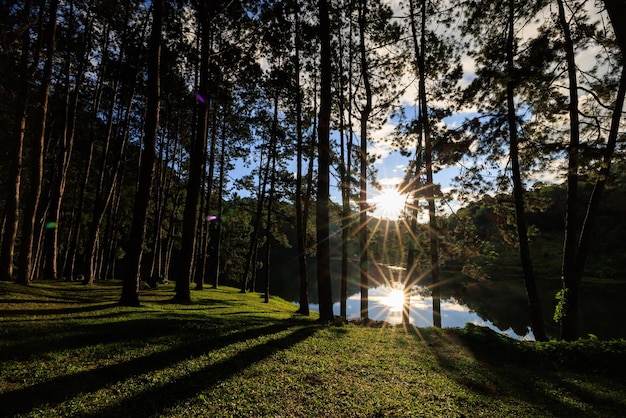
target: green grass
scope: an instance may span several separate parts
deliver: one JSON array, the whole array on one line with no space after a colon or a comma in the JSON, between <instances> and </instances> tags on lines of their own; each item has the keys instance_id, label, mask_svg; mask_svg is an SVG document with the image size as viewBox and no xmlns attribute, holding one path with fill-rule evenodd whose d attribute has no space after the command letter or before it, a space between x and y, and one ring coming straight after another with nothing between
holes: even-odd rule
<instances>
[{"instance_id":1,"label":"green grass","mask_svg":"<svg viewBox=\"0 0 626 418\"><path fill-rule=\"evenodd\" d=\"M169 304L173 291L172 285L141 293L141 308L118 307L119 283L101 283L87 287L73 283L37 282L28 287L0 282L0 416L58 417L62 416L109 417L295 416L300 417L342 416L359 417L398 416L453 417L559 416L610 417L623 416L626 409L626 341L581 340L574 343L553 342L541 344L515 341L473 325L462 329L404 329L400 327L371 328L352 325L325 326L295 314L297 306L275 297L266 305L258 294L240 294L233 288L192 292L193 305Z\"/></svg>"}]
</instances>

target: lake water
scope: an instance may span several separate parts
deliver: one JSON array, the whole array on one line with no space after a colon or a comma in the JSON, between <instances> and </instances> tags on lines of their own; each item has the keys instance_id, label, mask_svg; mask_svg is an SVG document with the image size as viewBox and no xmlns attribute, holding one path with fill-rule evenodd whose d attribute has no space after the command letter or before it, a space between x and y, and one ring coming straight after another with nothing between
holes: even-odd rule
<instances>
[{"instance_id":1,"label":"lake water","mask_svg":"<svg viewBox=\"0 0 626 418\"><path fill-rule=\"evenodd\" d=\"M462 328L468 323L484 326L517 339L534 340L530 328L530 315L523 277L494 278L487 281L474 281L453 273L443 271L441 279L441 312L442 326L449 328ZM601 339L626 338L626 328L623 319L626 314L626 305L623 300L626 290L626 283L618 280L607 281L583 281L580 293L579 320L579 336L584 337L591 334ZM403 278L403 268L379 264L370 269L369 318L396 325L402 323L402 312L399 301L394 302L401 290L398 284ZM543 322L548 338L557 339L559 335L559 324L553 320L556 303L555 295L563 286L558 278L538 278L537 285L542 307ZM411 324L420 327L432 327L432 299L427 292L418 290L412 293L410 318ZM359 266L355 265L350 270L348 285L347 315L349 319L360 318ZM298 294L297 282L290 273L284 283L276 283L276 289L282 290L276 294L288 300L297 300ZM334 315L340 314L339 293L339 275L335 274L332 281L333 287ZM309 291L312 310L318 310L316 283L312 279ZM337 260L331 271L340 271L340 264Z\"/></svg>"},{"instance_id":2,"label":"lake water","mask_svg":"<svg viewBox=\"0 0 626 418\"><path fill-rule=\"evenodd\" d=\"M522 335L511 328L501 329L490 321L482 318L475 312L455 298L441 299L441 312L442 328L462 328L468 323L483 326L517 339L534 340L532 332L527 326L527 332ZM369 289L368 294L368 300L369 318L373 320L384 321L392 325L398 325L402 323L402 303L403 293L401 284L392 283L391 285L384 285ZM410 324L419 327L433 327L432 299L433 298L419 291L414 291L410 299ZM360 292L347 298L346 309L348 320L360 318ZM340 315L340 303L334 303L333 308L335 315ZM310 305L311 309L318 311L318 305Z\"/></svg>"}]
</instances>

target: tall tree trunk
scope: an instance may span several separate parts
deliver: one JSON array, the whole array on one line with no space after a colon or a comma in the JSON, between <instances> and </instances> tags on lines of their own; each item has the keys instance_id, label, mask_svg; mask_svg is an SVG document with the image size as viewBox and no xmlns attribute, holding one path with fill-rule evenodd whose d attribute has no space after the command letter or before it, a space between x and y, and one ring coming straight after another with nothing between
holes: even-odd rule
<instances>
[{"instance_id":1,"label":"tall tree trunk","mask_svg":"<svg viewBox=\"0 0 626 418\"><path fill-rule=\"evenodd\" d=\"M204 233L200 241L198 263L197 262L196 290L202 290L204 283L204 277L206 276L207 262L209 248L210 234L209 217L211 213L211 203L213 191L213 186L215 166L215 161L216 147L218 135L218 105L214 99L213 104L212 114L210 147L208 157L208 170L206 174L206 194L204 197L204 203L206 206L206 211L203 215L202 224L206 226L202 230Z\"/></svg>"},{"instance_id":2,"label":"tall tree trunk","mask_svg":"<svg viewBox=\"0 0 626 418\"><path fill-rule=\"evenodd\" d=\"M578 186L579 154L580 141L578 103L578 87L575 60L574 46L564 6L563 0L557 0L559 12L559 21L564 38L564 45L566 56L569 85L569 93L570 139L567 149L568 161L567 184L567 191L562 269L563 290L561 304L562 309L561 326L561 338L565 340L573 340L577 338L578 330L578 305L581 280L576 271L577 244Z\"/></svg>"},{"instance_id":3,"label":"tall tree trunk","mask_svg":"<svg viewBox=\"0 0 626 418\"><path fill-rule=\"evenodd\" d=\"M271 259L272 225L272 215L275 192L276 174L277 146L278 141L279 91L277 88L274 104L274 111L272 123L270 144L268 156L268 170L270 170L269 179L269 187L267 211L266 222L266 257L265 268L266 274L265 299L265 303L269 302L270 277L271 271L270 267Z\"/></svg>"},{"instance_id":4,"label":"tall tree trunk","mask_svg":"<svg viewBox=\"0 0 626 418\"><path fill-rule=\"evenodd\" d=\"M160 97L160 72L161 38L163 14L163 0L155 0L152 4L152 28L149 43L147 94L146 120L144 126L144 147L141 158L140 167L139 186L135 197L128 255L128 272L123 281L122 290L119 304L125 306L139 306L139 285L143 247L145 240L148 211L151 191L159 123Z\"/></svg>"},{"instance_id":5,"label":"tall tree trunk","mask_svg":"<svg viewBox=\"0 0 626 418\"><path fill-rule=\"evenodd\" d=\"M265 201L265 196L267 184L269 176L269 168L270 158L268 154L268 158L265 170L262 167L262 161L259 165L259 184L254 221L253 230L250 239L248 251L246 258L246 263L242 280L240 292L245 293L250 284L250 291L255 291L255 278L257 267L258 243L260 236L262 225L262 213Z\"/></svg>"},{"instance_id":6,"label":"tall tree trunk","mask_svg":"<svg viewBox=\"0 0 626 418\"><path fill-rule=\"evenodd\" d=\"M359 183L360 193L359 204L360 208L359 221L360 265L360 290L361 294L360 305L360 315L363 320L367 321L369 317L368 301L369 281L368 233L367 172L368 160L367 156L368 122L372 108L372 93L369 78L369 72L365 41L365 34L367 30L368 12L366 0L361 0L359 4L359 29L360 51L361 76L363 83L366 103L360 111L360 133L361 137L360 156L360 179Z\"/></svg>"},{"instance_id":7,"label":"tall tree trunk","mask_svg":"<svg viewBox=\"0 0 626 418\"><path fill-rule=\"evenodd\" d=\"M334 319L332 304L332 296L330 264L329 192L329 171L331 150L330 149L331 86L332 82L331 50L330 33L331 29L330 24L329 9L327 0L319 0L319 36L321 47L321 57L320 66L321 72L318 147L318 183L316 212L317 234L317 276L319 296L320 322L328 322Z\"/></svg>"},{"instance_id":8,"label":"tall tree trunk","mask_svg":"<svg viewBox=\"0 0 626 418\"><path fill-rule=\"evenodd\" d=\"M168 243L170 239L169 232L165 238L162 238L164 223L166 217L168 205L173 194L175 194L172 188L173 171L170 167L170 163L174 166L177 153L180 146L179 136L180 122L178 117L172 117L170 110L168 116L167 131L168 135L162 137L159 161L159 167L161 167L158 184L160 185L158 198L155 204L158 208L155 217L155 239L153 263L151 270L151 277L165 278L168 271L164 269ZM177 108L174 114L176 115L180 108Z\"/></svg>"},{"instance_id":9,"label":"tall tree trunk","mask_svg":"<svg viewBox=\"0 0 626 418\"><path fill-rule=\"evenodd\" d=\"M85 198L94 162L94 158L96 131L101 110L104 82L104 77L107 70L107 66L109 50L110 30L110 26L107 25L104 29L102 50L103 54L99 68L94 97L93 97L91 118L89 124L89 149L84 168L81 185L78 195L78 203L75 208L72 218L72 229L70 233L70 243L64 269L69 280L74 280L77 276L77 270L80 271L76 264L78 256L78 246L82 229L82 223L85 207ZM88 261L86 254L83 254L83 269L89 268L86 262ZM101 206L96 203L96 207ZM89 30L93 29L90 25Z\"/></svg>"},{"instance_id":10,"label":"tall tree trunk","mask_svg":"<svg viewBox=\"0 0 626 418\"><path fill-rule=\"evenodd\" d=\"M91 284L95 280L99 266L97 262L97 247L100 237L102 223L111 206L115 188L118 182L128 137L132 108L134 103L135 85L127 92L125 110L115 109L118 105L118 96L122 96L119 107L123 101L124 94L121 88L121 80L117 77L112 84L113 93L107 111L107 126L98 179L93 212L85 245L83 266L84 270L83 284ZM103 93L103 82L106 72L102 68L94 102L94 109L90 126L90 150L88 167L92 165L93 148L100 117L99 112L101 97ZM118 58L115 70L120 73L125 59L130 59L124 44ZM109 27L105 33L104 45L108 46L110 34ZM135 67L139 69L141 56L137 54L135 58ZM128 3L126 3L125 22L129 21ZM89 180L85 178L85 187ZM88 177L89 167L86 171Z\"/></svg>"},{"instance_id":11,"label":"tall tree trunk","mask_svg":"<svg viewBox=\"0 0 626 418\"><path fill-rule=\"evenodd\" d=\"M352 100L352 83L349 81L348 92L348 122L346 130L345 115L346 110L345 105L346 101L343 93L346 89L343 76L339 76L339 80L340 88L339 106L340 161L340 181L342 201L341 233L341 272L340 295L340 315L343 320L347 320L347 294L349 251L349 247L350 233L353 221L351 208L352 174L352 155L353 135L351 115L352 109L350 104ZM344 56L344 48L343 37L340 28L338 33L340 74L343 74ZM348 80L352 80L352 50L350 45L348 71ZM352 24L350 21L348 39L352 39Z\"/></svg>"},{"instance_id":12,"label":"tall tree trunk","mask_svg":"<svg viewBox=\"0 0 626 418\"><path fill-rule=\"evenodd\" d=\"M412 212L409 230L413 239L408 249L405 277L402 324L407 328L410 324L410 299L413 287L418 283L418 278L415 273L416 263L415 257L417 252L418 218L420 209L419 204L419 196L424 192L421 188L419 180L423 162L423 131L420 129L418 140L416 145L413 182L410 186L413 198Z\"/></svg>"},{"instance_id":13,"label":"tall tree trunk","mask_svg":"<svg viewBox=\"0 0 626 418\"><path fill-rule=\"evenodd\" d=\"M0 280L13 280L13 269L15 245L19 222L19 212L21 177L28 104L31 82L31 75L28 68L28 64L31 44L31 37L30 30L25 29L30 25L30 1L26 0L24 4L22 14L23 35L21 41L20 82L19 93L17 97L16 115L12 141L10 145L10 157L8 162L10 167L9 176L9 187L7 191L5 205L5 219L0 256Z\"/></svg>"},{"instance_id":14,"label":"tall tree trunk","mask_svg":"<svg viewBox=\"0 0 626 418\"><path fill-rule=\"evenodd\" d=\"M313 101L313 110L312 114L314 115L311 134L306 151L308 155L308 163L306 173L306 182L304 196L303 211L302 215L304 220L303 225L303 235L308 238L308 220L310 217L311 202L313 194L314 169L314 165L316 154L318 126L318 121L317 112L318 108L317 99L317 80L314 76Z\"/></svg>"},{"instance_id":15,"label":"tall tree trunk","mask_svg":"<svg viewBox=\"0 0 626 418\"><path fill-rule=\"evenodd\" d=\"M308 288L307 265L307 250L306 227L305 229L306 220L303 215L302 201L303 181L302 171L304 142L303 133L302 108L302 94L300 82L300 23L299 19L300 9L300 5L298 0L296 0L294 8L294 57L295 79L296 124L296 162L297 166L296 171L295 199L296 213L296 226L298 253L299 283L299 306L298 313L307 316L310 314L309 305Z\"/></svg>"},{"instance_id":16,"label":"tall tree trunk","mask_svg":"<svg viewBox=\"0 0 626 418\"><path fill-rule=\"evenodd\" d=\"M278 94L277 96L275 104L274 130L272 143L270 152L270 156L272 163L270 178L270 183L268 197L268 202L266 220L266 260L265 264L266 278L264 297L264 302L269 304L271 275L271 257L272 235L272 218L273 204L275 192L275 188L276 154L277 136L278 102Z\"/></svg>"},{"instance_id":17,"label":"tall tree trunk","mask_svg":"<svg viewBox=\"0 0 626 418\"><path fill-rule=\"evenodd\" d=\"M206 265L206 258L209 230L208 213L207 184L206 155L204 159L205 164L202 169L202 180L200 188L199 206L198 213L198 223L196 235L196 245L194 249L195 253L194 258L193 271L191 274L192 280L196 285L194 290L202 290L204 285L204 276Z\"/></svg>"},{"instance_id":18,"label":"tall tree trunk","mask_svg":"<svg viewBox=\"0 0 626 418\"><path fill-rule=\"evenodd\" d=\"M111 207L107 214L106 225L108 226L105 231L104 239L102 245L102 250L103 258L100 264L100 272L99 276L106 280L115 278L116 256L116 249L118 240L117 235L120 229L120 223L123 215L121 214L119 209L122 201L122 195L123 175L121 175L119 180L114 188Z\"/></svg>"},{"instance_id":19,"label":"tall tree trunk","mask_svg":"<svg viewBox=\"0 0 626 418\"><path fill-rule=\"evenodd\" d=\"M410 185L413 197L413 213L411 219L410 230L414 240L417 240L418 231L419 197L425 193L419 180L422 168L423 160L427 160L426 153L433 148L425 150L423 146L426 142L424 125L428 122L427 117L425 83L425 71L424 50L425 46L424 37L425 9L422 2L422 24L419 32L417 27L416 8L414 0L409 0L411 34L415 58L415 71L418 78L418 104L419 108L418 121L418 142L416 146L413 181ZM415 274L415 265L416 245L411 245L408 250L407 264L405 276L403 312L403 325L407 327L410 323L410 299L413 287L418 283ZM433 320L437 316L435 312L435 298L433 294ZM420 32L422 36L418 39Z\"/></svg>"},{"instance_id":20,"label":"tall tree trunk","mask_svg":"<svg viewBox=\"0 0 626 418\"><path fill-rule=\"evenodd\" d=\"M84 247L84 284L91 284L95 279L97 266L95 261L97 249L97 244L100 232L101 224L111 201L114 179L117 174L115 170L109 170L108 164L109 158L108 156L110 147L114 137L113 130L114 122L113 118L115 105L117 98L118 83L114 81L114 92L108 111L108 127L102 154L102 161L100 165L99 178L95 195L94 209L91 218L88 235ZM92 142L89 161L92 161L93 153L93 144L95 140L95 124L98 117L94 112L94 124L90 133L90 139ZM107 188L106 183L106 176L113 171L113 177ZM120 153L115 152L118 157L118 163L121 159L121 146ZM91 166L90 162L87 166Z\"/></svg>"},{"instance_id":21,"label":"tall tree trunk","mask_svg":"<svg viewBox=\"0 0 626 418\"><path fill-rule=\"evenodd\" d=\"M524 201L524 186L522 182L519 158L519 143L517 127L517 119L515 106L514 65L514 50L515 34L514 30L515 14L515 0L509 0L508 9L508 24L507 45L506 49L508 78L506 90L507 94L507 113L509 137L509 144L516 216L516 222L520 255L529 307L533 333L537 341L546 341L541 304L534 274L529 245Z\"/></svg>"},{"instance_id":22,"label":"tall tree trunk","mask_svg":"<svg viewBox=\"0 0 626 418\"><path fill-rule=\"evenodd\" d=\"M226 163L226 120L224 117L223 121L219 167L220 172L217 199L217 218L211 222L212 227L210 237L210 246L211 250L209 259L210 265L210 270L209 274L211 279L212 288L218 288L220 272L221 258L223 210L223 199Z\"/></svg>"},{"instance_id":23,"label":"tall tree trunk","mask_svg":"<svg viewBox=\"0 0 626 418\"><path fill-rule=\"evenodd\" d=\"M60 279L57 266L59 257L58 248L59 219L67 181L67 176L73 152L78 103L80 88L86 67L86 61L81 61L74 77L74 91L70 89L71 81L71 61L69 55L66 59L65 72L66 79L65 96L65 104L62 133L59 142L56 159L52 158L55 175L52 182L49 214L45 226L45 253L44 278ZM68 20L72 26L73 19L73 5L71 5ZM87 56L88 40L84 43L83 56Z\"/></svg>"},{"instance_id":24,"label":"tall tree trunk","mask_svg":"<svg viewBox=\"0 0 626 418\"><path fill-rule=\"evenodd\" d=\"M426 32L426 0L422 0L421 4L422 8L421 32L421 54L418 55L419 79L419 116L421 121L420 125L424 131L426 181L425 190L425 194L428 205L429 219L430 258L431 290L433 302L433 325L437 328L441 328L440 284L438 230L435 199L435 190L433 178L433 147L430 124L428 113L428 107L425 82L426 76L425 54Z\"/></svg>"},{"instance_id":25,"label":"tall tree trunk","mask_svg":"<svg viewBox=\"0 0 626 418\"><path fill-rule=\"evenodd\" d=\"M198 205L200 196L202 173L205 160L208 130L208 117L209 105L212 100L209 91L211 35L211 17L208 8L212 4L198 2L198 15L200 23L201 39L200 75L199 92L201 99L198 100L198 116L196 132L193 147L190 154L189 170L187 184L187 193L184 208L181 253L181 266L176 281L174 301L185 303L191 303L190 285L193 270L198 220Z\"/></svg>"},{"instance_id":26,"label":"tall tree trunk","mask_svg":"<svg viewBox=\"0 0 626 418\"><path fill-rule=\"evenodd\" d=\"M166 137L169 137L170 131L171 111L169 105L166 105L164 111L165 115L161 115L162 124L166 126L164 134L158 138L158 158L156 158L155 169L154 199L153 232L152 254L149 271L149 278L158 277L160 274L159 268L161 264L162 246L161 231L163 224L167 191L168 168L167 163L169 160L169 149L166 145Z\"/></svg>"},{"instance_id":27,"label":"tall tree trunk","mask_svg":"<svg viewBox=\"0 0 626 418\"><path fill-rule=\"evenodd\" d=\"M52 71L56 42L56 36L58 0L52 0L49 9L49 21L45 36L47 42L46 61L44 66L42 83L39 101L40 105L40 110L38 130L33 137L31 152L31 177L30 192L24 212L22 233L19 260L19 267L18 282L22 284L28 284L32 281L33 261L34 256L33 251L35 240L39 235L35 229L40 227L37 217L42 188L43 176L43 151L45 147L46 130L49 96L52 80Z\"/></svg>"}]
</instances>

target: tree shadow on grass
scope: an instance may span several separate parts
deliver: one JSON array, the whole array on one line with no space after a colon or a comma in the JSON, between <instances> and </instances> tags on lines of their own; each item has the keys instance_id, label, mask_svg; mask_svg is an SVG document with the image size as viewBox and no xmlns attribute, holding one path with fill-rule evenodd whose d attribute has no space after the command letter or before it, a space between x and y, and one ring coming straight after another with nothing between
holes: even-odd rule
<instances>
[{"instance_id":1,"label":"tree shadow on grass","mask_svg":"<svg viewBox=\"0 0 626 418\"><path fill-rule=\"evenodd\" d=\"M94 417L129 416L135 417L145 417L158 416L169 408L173 407L188 399L193 398L203 391L220 383L269 357L274 353L288 349L313 335L319 328L309 325L304 327L297 328L286 336L279 339L274 339L239 352L235 355L222 361L186 375L172 383L145 391L126 399L118 405L109 407L87 416Z\"/></svg>"},{"instance_id":2,"label":"tree shadow on grass","mask_svg":"<svg viewBox=\"0 0 626 418\"><path fill-rule=\"evenodd\" d=\"M43 317L51 315L69 315L90 312L98 311L111 308L118 306L117 303L104 303L102 304L67 308L49 309L42 309L38 308L34 309L25 309L21 310L17 309L0 310L0 317L12 318L22 316L34 316ZM63 302L69 305L76 305L75 301L71 302ZM49 301L41 301L38 303L49 303ZM54 304L62 304L59 302L54 302Z\"/></svg>"},{"instance_id":3,"label":"tree shadow on grass","mask_svg":"<svg viewBox=\"0 0 626 418\"><path fill-rule=\"evenodd\" d=\"M278 341L272 341L252 347L222 362L177 380L165 388L141 393L120 405L114 406L96 415L105 416L129 416L129 408L133 409L131 416L149 416L190 396L197 391L231 375L261 360L276 351L287 348L313 334L318 329L308 323L291 320L286 320L274 324L221 336L196 335L192 342L177 345L170 349L120 363L55 378L24 388L6 392L0 394L0 409L4 416L23 414L45 405L55 405L82 393L94 392L134 376L170 367L181 361L198 356L241 342L282 332L294 328L292 334ZM145 404L152 405L150 412ZM133 405L138 405L135 412ZM167 397L162 396L167 391Z\"/></svg>"},{"instance_id":4,"label":"tree shadow on grass","mask_svg":"<svg viewBox=\"0 0 626 418\"><path fill-rule=\"evenodd\" d=\"M71 322L61 319L53 326L29 327L26 334L19 325L5 330L2 337L5 341L0 352L0 361L18 361L31 359L43 355L49 355L57 351L77 350L83 347L125 342L150 344L156 339L172 338L178 340L196 340L200 336L210 335L217 338L222 334L232 329L249 329L263 326L268 323L267 319L244 318L238 321L217 317L208 319L201 311L198 315L180 314L173 312L164 312L151 318L128 319L128 312L109 312L95 318L106 322L90 323L87 318L81 317L82 323Z\"/></svg>"},{"instance_id":5,"label":"tree shadow on grass","mask_svg":"<svg viewBox=\"0 0 626 418\"><path fill-rule=\"evenodd\" d=\"M9 342L5 343L0 355L0 361L17 360L25 360L42 355L48 355L57 351L78 349L82 347L127 341L142 341L149 343L151 339L172 335L185 335L181 332L182 320L174 320L168 317L152 319L128 319L128 314L123 312L110 312L103 315L98 315L96 319L108 321L101 323L79 323L71 322L61 319L53 326L29 327L27 334L22 331L19 326L5 332L3 336ZM189 323L193 323L188 316L184 318ZM204 320L202 324L210 324L211 322Z\"/></svg>"},{"instance_id":6,"label":"tree shadow on grass","mask_svg":"<svg viewBox=\"0 0 626 418\"><path fill-rule=\"evenodd\" d=\"M479 395L494 399L516 399L536 408L535 413L542 411L556 417L589 416L613 416L616 412L626 410L626 400L618 401L602 395L599 388L595 392L565 381L564 376L577 377L582 381L595 380L598 388L605 386L609 380L600 378L596 380L598 371L578 370L576 366L554 363L559 358L553 356L543 357L541 353L525 348L525 344L533 343L514 341L487 328L468 325L465 330L434 331L421 338L428 344L442 369L448 371L448 377L455 380L458 384ZM476 361L472 362L459 357L459 350L466 350ZM591 408L595 414L588 415ZM624 388L625 384L619 384L620 388Z\"/></svg>"}]
</instances>

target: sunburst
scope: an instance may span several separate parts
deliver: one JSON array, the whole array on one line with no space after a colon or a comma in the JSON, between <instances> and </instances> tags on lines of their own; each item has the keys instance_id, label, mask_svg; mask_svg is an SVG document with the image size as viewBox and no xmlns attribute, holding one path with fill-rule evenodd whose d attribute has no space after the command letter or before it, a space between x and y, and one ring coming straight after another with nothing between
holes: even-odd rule
<instances>
[{"instance_id":1,"label":"sunburst","mask_svg":"<svg viewBox=\"0 0 626 418\"><path fill-rule=\"evenodd\" d=\"M399 220L406 205L407 195L399 192L397 188L384 188L371 198L371 204L374 206L373 217L383 218L391 220Z\"/></svg>"}]
</instances>

